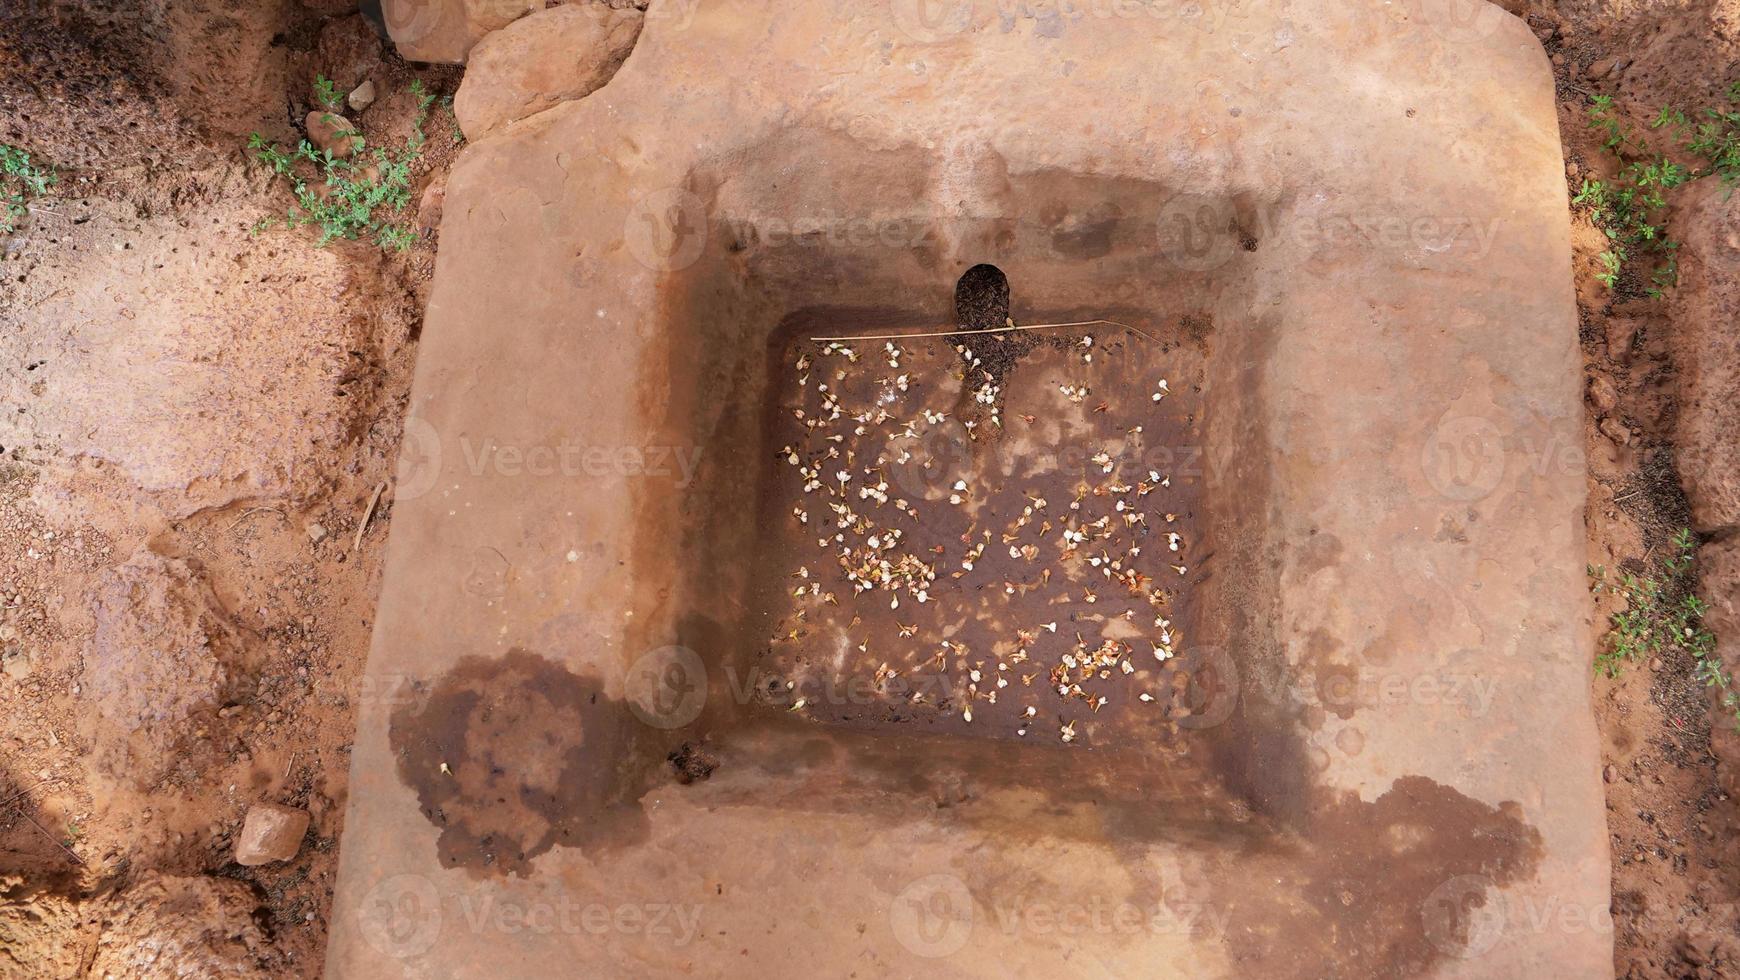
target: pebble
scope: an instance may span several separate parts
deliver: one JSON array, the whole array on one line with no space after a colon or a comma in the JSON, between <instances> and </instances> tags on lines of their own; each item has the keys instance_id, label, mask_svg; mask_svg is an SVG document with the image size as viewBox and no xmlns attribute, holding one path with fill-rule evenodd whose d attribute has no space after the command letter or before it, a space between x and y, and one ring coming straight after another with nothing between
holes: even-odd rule
<instances>
[{"instance_id":1,"label":"pebble","mask_svg":"<svg viewBox=\"0 0 1740 980\"><path fill-rule=\"evenodd\" d=\"M319 110L309 112L305 120L305 126L309 140L318 149L330 151L334 158L345 159L355 152L355 127L343 116Z\"/></svg>"},{"instance_id":2,"label":"pebble","mask_svg":"<svg viewBox=\"0 0 1740 980\"><path fill-rule=\"evenodd\" d=\"M6 676L17 682L22 682L29 676L32 666L30 655L22 650L10 649L0 654L0 663Z\"/></svg>"},{"instance_id":3,"label":"pebble","mask_svg":"<svg viewBox=\"0 0 1740 980\"><path fill-rule=\"evenodd\" d=\"M417 213L417 224L425 234L439 227L444 206L445 190L445 176L437 176L424 190L420 198Z\"/></svg>"},{"instance_id":4,"label":"pebble","mask_svg":"<svg viewBox=\"0 0 1740 980\"><path fill-rule=\"evenodd\" d=\"M318 523L309 523L306 528L306 532L312 543L318 544L328 536L328 531L324 526Z\"/></svg>"},{"instance_id":5,"label":"pebble","mask_svg":"<svg viewBox=\"0 0 1740 980\"><path fill-rule=\"evenodd\" d=\"M360 112L372 105L376 99L376 88L372 80L365 80L347 95L347 103L353 111Z\"/></svg>"},{"instance_id":6,"label":"pebble","mask_svg":"<svg viewBox=\"0 0 1740 980\"><path fill-rule=\"evenodd\" d=\"M310 818L306 811L274 803L261 803L249 807L235 847L235 859L239 865L256 866L294 858L301 849L302 840L309 826Z\"/></svg>"},{"instance_id":7,"label":"pebble","mask_svg":"<svg viewBox=\"0 0 1740 980\"><path fill-rule=\"evenodd\" d=\"M1601 432L1614 442L1620 445L1628 445L1631 439L1631 432L1624 424L1613 418L1609 417L1601 420L1598 427Z\"/></svg>"}]
</instances>

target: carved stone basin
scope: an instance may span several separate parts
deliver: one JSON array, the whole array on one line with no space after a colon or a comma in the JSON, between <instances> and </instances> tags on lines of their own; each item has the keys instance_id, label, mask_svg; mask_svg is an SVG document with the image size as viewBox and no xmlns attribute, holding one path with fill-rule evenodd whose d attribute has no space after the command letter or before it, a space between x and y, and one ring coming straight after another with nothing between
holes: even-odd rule
<instances>
[{"instance_id":1,"label":"carved stone basin","mask_svg":"<svg viewBox=\"0 0 1740 980\"><path fill-rule=\"evenodd\" d=\"M1582 410L1566 204L1548 63L1524 25L1484 4L1305 0L1250 6L1093 5L1032 11L988 4L703 4L649 20L632 56L606 88L502 129L466 150L450 181L359 725L328 967L333 976L740 975L1498 976L1611 974L1607 849L1584 649Z\"/></svg>"}]
</instances>

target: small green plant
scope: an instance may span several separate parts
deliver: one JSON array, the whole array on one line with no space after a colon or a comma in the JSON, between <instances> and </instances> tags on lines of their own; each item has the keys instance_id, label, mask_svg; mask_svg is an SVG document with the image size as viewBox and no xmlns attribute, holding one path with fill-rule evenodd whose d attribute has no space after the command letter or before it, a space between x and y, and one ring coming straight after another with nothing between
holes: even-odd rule
<instances>
[{"instance_id":1,"label":"small green plant","mask_svg":"<svg viewBox=\"0 0 1740 980\"><path fill-rule=\"evenodd\" d=\"M1605 569L1591 564L1588 570L1595 593L1609 589L1625 601L1627 607L1611 614L1609 631L1595 659L1595 668L1610 678L1618 676L1625 664L1679 649L1692 658L1694 677L1706 686L1718 689L1720 704L1732 717L1740 730L1740 693L1736 692L1732 677L1719 658L1713 633L1702 624L1707 605L1695 592L1694 564L1697 545L1690 531L1683 529L1672 538L1673 554L1661 563L1663 577L1639 577L1626 572L1615 587L1608 584Z\"/></svg>"},{"instance_id":2,"label":"small green plant","mask_svg":"<svg viewBox=\"0 0 1740 980\"><path fill-rule=\"evenodd\" d=\"M450 119L452 140L456 147L464 144L465 138L453 107L453 96L442 96L441 104L448 114Z\"/></svg>"},{"instance_id":3,"label":"small green plant","mask_svg":"<svg viewBox=\"0 0 1740 980\"><path fill-rule=\"evenodd\" d=\"M1590 208L1593 222L1607 235L1609 246L1599 257L1603 269L1596 276L1610 289L1618 288L1623 273L1632 259L1650 259L1647 294L1656 298L1678 282L1677 243L1666 233L1665 222L1669 191L1712 174L1731 184L1740 180L1740 111L1707 109L1699 113L1696 121L1678 109L1663 108L1649 128L1671 134L1674 156L1695 161L1689 166L1652 148L1648 138L1627 126L1614 108L1611 96L1594 96L1589 110L1590 124L1603 137L1602 146L1625 165L1613 180L1585 179L1572 203ZM1740 81L1726 91L1731 104L1740 108Z\"/></svg>"},{"instance_id":4,"label":"small green plant","mask_svg":"<svg viewBox=\"0 0 1740 980\"><path fill-rule=\"evenodd\" d=\"M288 182L297 201L283 219L265 218L253 227L256 235L281 221L286 227L313 226L319 230L317 245L324 246L336 239L370 239L383 248L406 251L418 238L404 212L409 201L411 166L419 156L425 141L422 126L434 97L424 93L420 82L413 82L411 92L420 100L411 135L397 154L378 147L370 149L361 133L349 133L355 152L345 160L304 140L289 151L252 133L248 145L256 159ZM322 94L321 81L331 91L331 83L319 78L316 91Z\"/></svg>"},{"instance_id":5,"label":"small green plant","mask_svg":"<svg viewBox=\"0 0 1740 980\"><path fill-rule=\"evenodd\" d=\"M428 92L420 79L414 79L409 86L409 91L417 101L417 109L414 119L414 127L420 138L423 124L427 121L431 107L436 101L436 97Z\"/></svg>"},{"instance_id":6,"label":"small green plant","mask_svg":"<svg viewBox=\"0 0 1740 980\"><path fill-rule=\"evenodd\" d=\"M48 188L58 182L54 171L36 166L27 152L15 146L0 143L0 234L11 234L16 228L18 220L26 215L30 201L47 193Z\"/></svg>"},{"instance_id":7,"label":"small green plant","mask_svg":"<svg viewBox=\"0 0 1740 980\"><path fill-rule=\"evenodd\" d=\"M1693 178L1714 175L1730 186L1740 181L1740 80L1729 86L1726 93L1731 105L1728 109L1706 108L1694 118L1677 109L1664 108L1652 125L1658 129L1666 128L1671 130L1677 142L1702 165L1692 171Z\"/></svg>"},{"instance_id":8,"label":"small green plant","mask_svg":"<svg viewBox=\"0 0 1740 980\"><path fill-rule=\"evenodd\" d=\"M340 107L343 96L338 90L334 82L322 75L317 75L314 84L316 98L320 105L330 111L337 111Z\"/></svg>"}]
</instances>

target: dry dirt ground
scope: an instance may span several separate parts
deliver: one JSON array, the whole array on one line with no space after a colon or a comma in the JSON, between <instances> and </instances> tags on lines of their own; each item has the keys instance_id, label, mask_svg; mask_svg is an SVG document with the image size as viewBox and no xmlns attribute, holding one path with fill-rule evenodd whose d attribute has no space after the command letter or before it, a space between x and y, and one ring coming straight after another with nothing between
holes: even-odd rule
<instances>
[{"instance_id":1,"label":"dry dirt ground","mask_svg":"<svg viewBox=\"0 0 1740 980\"><path fill-rule=\"evenodd\" d=\"M4 245L0 271L0 959L0 976L319 974L345 797L352 710L357 705L392 498L390 485L436 239L431 231L403 254L356 242L316 248L309 231L250 230L290 199L242 150L250 131L293 142L320 72L347 89L370 78L381 98L354 119L372 139L402 140L415 114L413 78L439 97L455 91L458 71L403 64L344 0L251 3L0 0L0 141L28 149L62 178ZM1680 196L1669 229L1685 242L1682 284L1659 301L1596 281L1602 235L1579 213L1574 244L1591 403L1582 453L1590 463L1589 562L1637 569L1665 553L1674 528L1695 524L1704 535L1704 594L1732 614L1740 589L1731 469L1736 433L1686 410L1688 399L1724 404L1740 398L1735 271L1740 269L1740 211L1712 186ZM1607 766L1617 974L1637 977L1740 976L1740 753L1686 663L1666 656L1611 681L1591 675ZM1605 93L1639 126L1664 106L1717 106L1740 73L1740 0L1515 0L1557 65L1568 184L1614 169L1585 122L1590 95ZM232 847L248 804L260 800L306 807L314 823L295 860L256 868L235 864ZM449 117L436 110L411 185L419 197L458 149ZM1723 638L1731 668L1740 670L1740 637Z\"/></svg>"}]
</instances>

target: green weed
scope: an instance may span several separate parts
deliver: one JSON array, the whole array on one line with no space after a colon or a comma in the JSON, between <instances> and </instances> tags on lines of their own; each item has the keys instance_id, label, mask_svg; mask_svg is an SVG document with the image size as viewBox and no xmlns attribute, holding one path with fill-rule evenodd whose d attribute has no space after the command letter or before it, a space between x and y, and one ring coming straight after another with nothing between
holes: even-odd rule
<instances>
[{"instance_id":1,"label":"green weed","mask_svg":"<svg viewBox=\"0 0 1740 980\"><path fill-rule=\"evenodd\" d=\"M1627 607L1610 615L1610 628L1595 658L1595 668L1610 678L1618 676L1626 662L1636 662L1678 649L1692 658L1695 678L1706 686L1719 689L1719 703L1732 717L1740 730L1740 696L1734 688L1733 679L1718 656L1714 634L1702 624L1707 605L1695 592L1694 562L1697 545L1689 530L1683 529L1672 538L1673 554L1661 563L1663 577L1641 577L1623 573L1616 587L1608 583L1605 568L1589 566L1593 592L1610 590L1625 600Z\"/></svg>"},{"instance_id":2,"label":"green weed","mask_svg":"<svg viewBox=\"0 0 1740 980\"><path fill-rule=\"evenodd\" d=\"M1677 252L1680 246L1665 231L1668 191L1713 174L1730 185L1740 179L1740 110L1705 109L1694 118L1677 109L1663 108L1649 129L1668 132L1675 158L1693 161L1688 165L1653 148L1647 136L1629 128L1614 110L1611 96L1594 95L1589 111L1590 125L1603 136L1603 147L1625 165L1612 182L1585 178L1572 203L1590 208L1593 222L1607 235L1609 246L1599 257L1603 267L1596 277L1610 289L1616 288L1632 259L1649 259L1647 294L1656 297L1678 282ZM1740 81L1726 91L1731 104L1740 109Z\"/></svg>"},{"instance_id":3,"label":"green weed","mask_svg":"<svg viewBox=\"0 0 1740 980\"><path fill-rule=\"evenodd\" d=\"M314 84L316 99L323 107L330 111L337 111L340 107L344 95L338 91L334 82L322 75L317 75Z\"/></svg>"},{"instance_id":4,"label":"green weed","mask_svg":"<svg viewBox=\"0 0 1740 980\"><path fill-rule=\"evenodd\" d=\"M26 215L30 201L47 193L48 188L57 182L57 176L52 170L36 166L27 152L11 145L0 144L0 234L11 234L16 228L18 220Z\"/></svg>"},{"instance_id":5,"label":"green weed","mask_svg":"<svg viewBox=\"0 0 1740 980\"><path fill-rule=\"evenodd\" d=\"M337 239L370 239L384 249L407 250L418 240L405 209L410 200L411 167L420 155L425 142L422 125L435 98L425 93L419 80L410 87L419 102L412 133L397 154L379 147L369 148L362 133L349 134L356 149L349 159L339 159L303 140L291 151L269 142L257 133L251 135L248 144L256 159L288 182L297 201L281 219L267 218L253 226L256 234L281 222L287 227L314 226L318 231L318 247Z\"/></svg>"}]
</instances>

